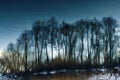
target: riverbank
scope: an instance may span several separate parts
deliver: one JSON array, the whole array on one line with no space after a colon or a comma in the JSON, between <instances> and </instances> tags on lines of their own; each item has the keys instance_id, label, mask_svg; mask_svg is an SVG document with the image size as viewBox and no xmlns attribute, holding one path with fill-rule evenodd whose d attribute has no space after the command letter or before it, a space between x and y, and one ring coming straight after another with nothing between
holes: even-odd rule
<instances>
[{"instance_id":1,"label":"riverbank","mask_svg":"<svg viewBox=\"0 0 120 80\"><path fill-rule=\"evenodd\" d=\"M101 69L95 70L97 69L94 69L90 70L86 70L88 71L84 70L77 70L69 71L71 70L67 71L69 70L65 71L67 70L55 71L46 72L46 71L38 73L35 73L31 75L28 75L22 79L27 80L100 80L98 79L103 80L120 80L120 76L119 72L116 73L107 71L106 69Z\"/></svg>"},{"instance_id":2,"label":"riverbank","mask_svg":"<svg viewBox=\"0 0 120 80\"><path fill-rule=\"evenodd\" d=\"M110 79L114 80L117 79L119 80L120 78L120 68L118 67L114 67L114 68L110 70L111 69L96 68L98 69L79 69L69 70L65 69L57 70L45 71L37 72L31 73L33 72L24 73L20 73L14 74L16 73L8 74L1 74L0 77L1 77L0 80L94 80L92 79L97 80L97 78L100 78L104 80L103 78L110 80ZM113 78L115 79L112 79Z\"/></svg>"}]
</instances>

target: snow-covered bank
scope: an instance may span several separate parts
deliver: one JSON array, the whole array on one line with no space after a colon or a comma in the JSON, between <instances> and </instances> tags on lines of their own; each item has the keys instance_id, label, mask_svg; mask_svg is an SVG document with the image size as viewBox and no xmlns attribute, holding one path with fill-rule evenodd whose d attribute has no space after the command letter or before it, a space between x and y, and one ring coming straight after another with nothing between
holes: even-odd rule
<instances>
[{"instance_id":1,"label":"snow-covered bank","mask_svg":"<svg viewBox=\"0 0 120 80\"><path fill-rule=\"evenodd\" d=\"M113 74L107 73L105 74L101 74L97 75L93 74L92 76L87 79L89 80L120 80L120 75L119 74L115 74L111 73Z\"/></svg>"},{"instance_id":2,"label":"snow-covered bank","mask_svg":"<svg viewBox=\"0 0 120 80\"><path fill-rule=\"evenodd\" d=\"M108 69L103 69L97 68L99 69L86 69L88 70L84 69L80 70L79 69L71 70L62 69L62 70L45 71L35 73L31 74L26 75L28 76L23 76L23 78L26 78L24 80L28 79L29 78L31 80L35 80L35 78L40 78L38 79L36 80L40 80L42 79L41 78L45 78L46 79L47 78L53 78L51 77L57 78L55 77L59 78L58 80L61 80L60 79L62 80L61 77L62 78L67 77L69 78L68 79L63 79L64 80L71 80L70 78L68 77L71 77L75 79L72 79L73 80L81 80L83 77L83 80L120 80L120 76L119 72L117 73L111 72L110 73ZM18 79L19 78L15 75L10 76L12 75L4 75L0 74L0 80L22 80L24 79L20 78ZM115 67L115 69L119 69L117 71L120 69L117 67ZM48 79L48 80L52 80L52 79ZM55 79L53 80L57 80L58 79ZM43 79L41 80L45 80Z\"/></svg>"},{"instance_id":3,"label":"snow-covered bank","mask_svg":"<svg viewBox=\"0 0 120 80\"><path fill-rule=\"evenodd\" d=\"M35 73L32 74L35 75L50 75L51 73L51 75L63 73L77 73L75 74L84 73L97 74L95 73L99 74L102 73L103 74L110 73L110 71L111 70L102 68L98 68L96 69L82 69L68 70L64 69L60 70L46 71L39 72ZM112 71L114 74L114 70L118 71L116 72L119 73L120 72L120 68L118 67L114 67Z\"/></svg>"},{"instance_id":4,"label":"snow-covered bank","mask_svg":"<svg viewBox=\"0 0 120 80\"><path fill-rule=\"evenodd\" d=\"M0 80L21 80L21 78L20 78L15 75L12 76L0 74Z\"/></svg>"},{"instance_id":5,"label":"snow-covered bank","mask_svg":"<svg viewBox=\"0 0 120 80\"><path fill-rule=\"evenodd\" d=\"M49 72L45 71L38 73L34 73L34 76L38 75L42 75L40 74L50 76L50 74L54 76L55 75L56 77L57 74L61 76L61 77L66 75L70 75L73 74L71 75L75 77L73 78L78 77L83 78L83 80L120 80L120 76L119 72L117 73L110 73L108 69L101 69L97 68L99 69L94 69L84 70L86 69L80 70L79 69L73 70L66 70L52 71ZM118 67L117 68L119 71Z\"/></svg>"},{"instance_id":6,"label":"snow-covered bank","mask_svg":"<svg viewBox=\"0 0 120 80\"><path fill-rule=\"evenodd\" d=\"M39 76L40 77L33 75L35 76L30 76L30 80L36 80L34 79L39 80L47 80L45 79L50 80L120 80L120 75L119 74L111 73L106 73L92 74L85 73L81 74L77 73L76 74L72 73L74 74L69 73L65 73L67 74L52 75L50 78L50 75L48 76L43 77ZM56 71L52 71L51 74L53 74L54 73L55 74L55 72ZM47 75L46 73L45 75Z\"/></svg>"}]
</instances>

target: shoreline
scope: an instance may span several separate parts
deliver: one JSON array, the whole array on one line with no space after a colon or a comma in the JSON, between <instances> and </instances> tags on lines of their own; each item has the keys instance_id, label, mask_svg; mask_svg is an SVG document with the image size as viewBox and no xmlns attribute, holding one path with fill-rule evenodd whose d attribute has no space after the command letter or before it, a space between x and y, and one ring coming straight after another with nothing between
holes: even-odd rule
<instances>
[{"instance_id":1,"label":"shoreline","mask_svg":"<svg viewBox=\"0 0 120 80\"><path fill-rule=\"evenodd\" d=\"M94 75L103 74L109 74L107 73L112 74L120 74L120 70L116 70L116 68L119 68L117 67L114 69L111 70L109 69L100 68L102 69L99 68L95 69L79 69L69 70L71 69L68 70L64 69L58 70L44 71L36 72L32 73L34 72L29 72L25 73L27 72L15 73L11 73L5 74L7 73L3 74L2 75L2 76L6 76L12 78L23 78L38 77L44 77L42 78L48 77L60 75L67 75L65 74L70 75L80 75L78 74L85 75L89 75L96 74Z\"/></svg>"}]
</instances>

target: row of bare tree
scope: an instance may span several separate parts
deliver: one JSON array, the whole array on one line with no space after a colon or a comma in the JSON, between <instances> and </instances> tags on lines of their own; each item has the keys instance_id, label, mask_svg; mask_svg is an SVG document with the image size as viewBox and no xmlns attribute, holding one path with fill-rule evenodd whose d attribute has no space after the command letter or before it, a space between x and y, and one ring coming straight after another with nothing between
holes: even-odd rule
<instances>
[{"instance_id":1,"label":"row of bare tree","mask_svg":"<svg viewBox=\"0 0 120 80\"><path fill-rule=\"evenodd\" d=\"M2 66L4 71L9 71L11 72L32 70L41 68L42 65L47 65L47 66L60 64L59 65L55 67L59 67L60 65L65 65L64 62L68 63L73 62L80 65L79 66L80 68L84 67L85 68L102 67L106 67L111 68L118 65L120 62L119 47L119 35L116 34L119 28L116 20L111 17L105 17L101 19L103 20L93 19L81 19L72 24L68 23L67 24L64 20L61 24L57 23L59 22L53 17L46 21L37 21L33 24L32 29L33 30L25 30L20 36L17 40L16 44L11 43L9 44L6 52L4 58L0 60ZM52 63L56 61L59 61L54 64ZM73 66L71 65L70 65L66 67ZM61 60L61 64L60 63Z\"/></svg>"}]
</instances>

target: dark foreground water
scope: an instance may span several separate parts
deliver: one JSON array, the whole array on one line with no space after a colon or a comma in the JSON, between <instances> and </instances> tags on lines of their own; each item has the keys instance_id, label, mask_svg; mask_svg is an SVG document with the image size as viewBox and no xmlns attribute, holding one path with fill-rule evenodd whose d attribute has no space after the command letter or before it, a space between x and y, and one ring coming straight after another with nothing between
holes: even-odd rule
<instances>
[{"instance_id":1,"label":"dark foreground water","mask_svg":"<svg viewBox=\"0 0 120 80\"><path fill-rule=\"evenodd\" d=\"M11 77L7 75L4 75L0 74L0 80L120 80L120 76L119 73L113 73L105 72L105 70L101 70L98 72L95 70L90 71L86 71L82 70L83 71L79 70L71 71L62 70L60 71L54 71L48 72L44 71L42 72L36 73L29 75L28 75L24 77L19 77L15 76L15 75Z\"/></svg>"}]
</instances>

